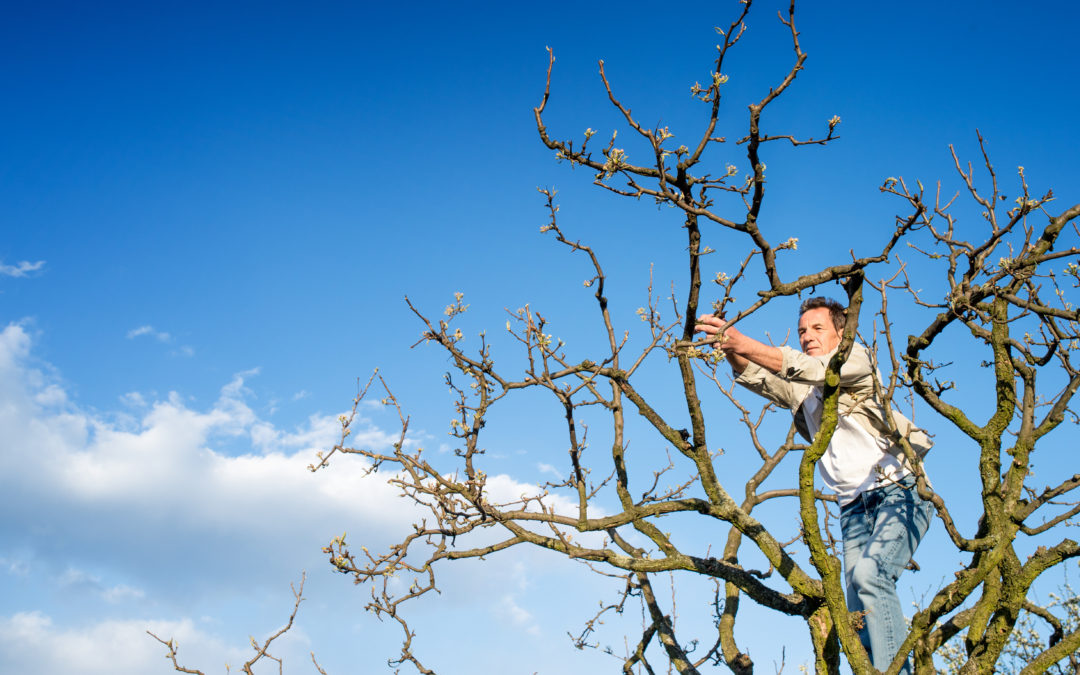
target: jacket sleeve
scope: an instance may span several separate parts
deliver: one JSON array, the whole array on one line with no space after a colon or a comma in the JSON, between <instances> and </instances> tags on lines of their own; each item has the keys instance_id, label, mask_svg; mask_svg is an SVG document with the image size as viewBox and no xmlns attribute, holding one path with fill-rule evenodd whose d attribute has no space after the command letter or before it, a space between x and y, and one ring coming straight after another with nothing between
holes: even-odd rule
<instances>
[{"instance_id":1,"label":"jacket sleeve","mask_svg":"<svg viewBox=\"0 0 1080 675\"><path fill-rule=\"evenodd\" d=\"M812 386L798 382L788 381L760 366L751 362L735 380L735 382L785 408L796 411L802 403Z\"/></svg>"},{"instance_id":2,"label":"jacket sleeve","mask_svg":"<svg viewBox=\"0 0 1080 675\"><path fill-rule=\"evenodd\" d=\"M779 376L789 382L815 386L823 385L828 364L833 354L822 356L811 356L782 345L783 361ZM857 387L870 381L874 374L868 351L864 346L857 343L852 346L848 360L842 365L840 373L840 387Z\"/></svg>"}]
</instances>

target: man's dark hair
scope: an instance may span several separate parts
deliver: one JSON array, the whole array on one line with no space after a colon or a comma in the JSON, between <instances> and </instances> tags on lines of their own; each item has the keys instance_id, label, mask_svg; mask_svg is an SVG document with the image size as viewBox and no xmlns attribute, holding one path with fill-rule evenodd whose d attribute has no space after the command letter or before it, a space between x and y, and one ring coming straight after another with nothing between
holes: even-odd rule
<instances>
[{"instance_id":1,"label":"man's dark hair","mask_svg":"<svg viewBox=\"0 0 1080 675\"><path fill-rule=\"evenodd\" d=\"M816 296L808 299L801 304L800 309L800 317L807 311L824 307L828 309L833 323L838 333L842 333L844 329L846 321L846 308L834 299Z\"/></svg>"}]
</instances>

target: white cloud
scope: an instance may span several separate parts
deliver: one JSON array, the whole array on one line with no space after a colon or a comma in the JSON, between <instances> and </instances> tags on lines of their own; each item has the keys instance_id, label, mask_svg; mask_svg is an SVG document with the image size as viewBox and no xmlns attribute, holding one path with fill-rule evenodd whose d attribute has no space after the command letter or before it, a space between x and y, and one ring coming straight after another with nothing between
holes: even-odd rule
<instances>
[{"instance_id":1,"label":"white cloud","mask_svg":"<svg viewBox=\"0 0 1080 675\"><path fill-rule=\"evenodd\" d=\"M34 401L39 405L47 407L55 407L63 405L67 400L66 392L59 386L55 384L49 384L34 394Z\"/></svg>"},{"instance_id":2,"label":"white cloud","mask_svg":"<svg viewBox=\"0 0 1080 675\"><path fill-rule=\"evenodd\" d=\"M61 585L70 586L91 583L95 584L99 581L84 571L73 568L68 568L60 577L58 581Z\"/></svg>"},{"instance_id":3,"label":"white cloud","mask_svg":"<svg viewBox=\"0 0 1080 675\"><path fill-rule=\"evenodd\" d=\"M0 556L0 568L4 569L9 574L17 576L26 576L30 570L29 565L26 560L15 557L4 557Z\"/></svg>"},{"instance_id":4,"label":"white cloud","mask_svg":"<svg viewBox=\"0 0 1080 675\"><path fill-rule=\"evenodd\" d=\"M499 596L494 606L494 612L496 616L508 621L513 626L533 636L538 636L541 630L533 613L521 606L521 599L526 593L530 585L528 573L528 565L520 559L515 562L510 571L510 578L500 586L512 590Z\"/></svg>"},{"instance_id":5,"label":"white cloud","mask_svg":"<svg viewBox=\"0 0 1080 675\"><path fill-rule=\"evenodd\" d=\"M144 408L148 406L146 399L141 393L132 391L125 394L120 397L121 402L128 407L140 408Z\"/></svg>"},{"instance_id":6,"label":"white cloud","mask_svg":"<svg viewBox=\"0 0 1080 675\"><path fill-rule=\"evenodd\" d=\"M152 325L144 325L129 331L126 336L129 340L130 339L146 335L153 337L162 342L168 342L172 339L170 334L162 331L157 331Z\"/></svg>"},{"instance_id":7,"label":"white cloud","mask_svg":"<svg viewBox=\"0 0 1080 675\"><path fill-rule=\"evenodd\" d=\"M526 590L530 585L530 581L528 575L528 571L527 567L523 561L519 560L515 562L513 569L513 575L516 587L522 591Z\"/></svg>"},{"instance_id":8,"label":"white cloud","mask_svg":"<svg viewBox=\"0 0 1080 675\"><path fill-rule=\"evenodd\" d=\"M169 332L156 330L152 325L143 325L136 328L129 330L126 335L127 339L133 339L143 336L148 336L155 339L160 342L168 344L175 342L173 337ZM168 352L170 356L177 357L189 358L194 356L195 352L194 348L188 345L182 345Z\"/></svg>"},{"instance_id":9,"label":"white cloud","mask_svg":"<svg viewBox=\"0 0 1080 675\"><path fill-rule=\"evenodd\" d=\"M153 672L163 672L165 647L145 633L149 630L167 640L173 637L180 646L181 662L206 664L241 663L247 656L242 650L227 648L216 638L199 630L192 621L107 620L76 628L61 628L55 625L52 618L34 610L0 618L0 671L7 673L76 673L80 675L142 675Z\"/></svg>"},{"instance_id":10,"label":"white cloud","mask_svg":"<svg viewBox=\"0 0 1080 675\"><path fill-rule=\"evenodd\" d=\"M21 261L13 265L7 265L0 262L0 276L7 276L20 278L28 276L28 274L39 270L45 265L45 261L41 260L32 263L28 261Z\"/></svg>"},{"instance_id":11,"label":"white cloud","mask_svg":"<svg viewBox=\"0 0 1080 675\"><path fill-rule=\"evenodd\" d=\"M206 410L192 409L174 391L164 400L149 401L137 394L124 399L135 406L123 421L83 410L70 400L56 378L31 365L32 339L20 324L12 324L0 331L0 452L0 538L8 546L46 552L59 561L72 552L92 556L86 564L95 569L111 565L118 577L109 583L143 586L147 577L175 576L178 583L229 585L254 574L271 583L290 578L306 566L321 562L320 547L341 530L363 522L365 538L375 544L407 524L411 514L382 475L361 476L368 463L352 456L314 475L306 470L318 450L331 448L340 429L335 415L313 415L297 429L282 429L259 417L245 401L253 395L244 382L258 370L238 374L222 388L218 400ZM358 419L355 436L365 445L388 448L396 437ZM271 550L276 554L253 568L243 557ZM223 444L240 450L226 453Z\"/></svg>"},{"instance_id":12,"label":"white cloud","mask_svg":"<svg viewBox=\"0 0 1080 675\"><path fill-rule=\"evenodd\" d=\"M532 613L519 605L516 597L512 594L503 594L496 606L496 614L508 620L513 625L531 635L536 636L540 634L540 630Z\"/></svg>"},{"instance_id":13,"label":"white cloud","mask_svg":"<svg viewBox=\"0 0 1080 675\"><path fill-rule=\"evenodd\" d=\"M545 463L538 463L537 466L538 470L542 473L548 473L552 475L559 480L563 480L563 476L562 472L552 465Z\"/></svg>"},{"instance_id":14,"label":"white cloud","mask_svg":"<svg viewBox=\"0 0 1080 675\"><path fill-rule=\"evenodd\" d=\"M58 586L65 589L79 588L87 590L111 604L144 599L146 594L143 590L123 584L108 586L97 576L73 567L68 567L60 576L58 580Z\"/></svg>"},{"instance_id":15,"label":"white cloud","mask_svg":"<svg viewBox=\"0 0 1080 675\"><path fill-rule=\"evenodd\" d=\"M140 600L145 598L146 593L142 590L121 584L119 585L106 588L102 594L103 598L108 602L114 604L134 600Z\"/></svg>"}]
</instances>

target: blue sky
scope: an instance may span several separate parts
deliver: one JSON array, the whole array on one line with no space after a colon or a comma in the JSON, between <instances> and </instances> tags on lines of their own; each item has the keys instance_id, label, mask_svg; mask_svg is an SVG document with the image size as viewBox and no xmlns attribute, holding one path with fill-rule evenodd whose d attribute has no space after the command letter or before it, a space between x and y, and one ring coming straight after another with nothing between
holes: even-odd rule
<instances>
[{"instance_id":1,"label":"blue sky","mask_svg":"<svg viewBox=\"0 0 1080 675\"><path fill-rule=\"evenodd\" d=\"M679 139L699 134L705 108L689 96L690 85L709 76L718 26L730 24L738 3L689 2L672 9L644 3L204 3L44 2L8 7L0 29L0 122L0 425L0 672L169 673L146 627L177 637L186 663L216 673L245 659L247 637L275 630L291 606L288 585L307 569L309 599L283 649L290 672L315 672L303 661L312 649L330 673L383 672L398 632L361 611L367 592L330 573L318 549L345 529L355 543L385 544L408 523L392 489L346 460L313 477L303 469L326 446L357 385L378 365L413 418L414 442L445 450L449 402L441 377L449 362L434 349L409 349L421 330L403 298L436 315L458 290L467 294L469 334L502 327L505 313L529 303L550 315L561 336L587 346L597 339L584 264L538 232L546 217L537 186L558 188L562 227L596 247L609 274L616 321L633 330L652 264L658 287L684 283L678 214L605 194L542 147L533 122L551 46L557 59L546 123L558 138L619 128L632 161L638 148L607 104L595 70L600 57L617 92L645 124L669 125ZM821 135L830 116L841 115L840 139L826 148L767 148L771 192L761 222L771 240L800 239L791 275L875 250L899 207L876 191L888 175L957 187L946 145L976 161L975 127L982 131L1003 184L1015 194L1014 167L1023 164L1035 193L1053 187L1063 207L1078 200L1073 3L914 2L886 11L876 2L809 3L797 13L807 68L765 117L767 132ZM525 551L447 572L444 595L417 607L422 652L447 672L581 672L615 667L610 657L572 649L565 632L577 631L607 587L571 565ZM564 442L548 432L552 402L527 397L489 429L489 474L502 476L507 490L534 485L565 464ZM762 2L731 59L721 134L744 134L746 107L785 74L792 54L774 14L783 4ZM362 438L385 444L395 431L393 415L365 407ZM746 245L722 232L708 232L720 268L743 255ZM746 166L744 148L720 146L713 163ZM780 313L749 322L749 330L786 330ZM662 361L644 375L662 387L676 376ZM752 652L763 667L777 657L764 639ZM920 589L952 571L950 567L923 575ZM793 624L788 655L806 640ZM942 467L963 460L940 452Z\"/></svg>"}]
</instances>

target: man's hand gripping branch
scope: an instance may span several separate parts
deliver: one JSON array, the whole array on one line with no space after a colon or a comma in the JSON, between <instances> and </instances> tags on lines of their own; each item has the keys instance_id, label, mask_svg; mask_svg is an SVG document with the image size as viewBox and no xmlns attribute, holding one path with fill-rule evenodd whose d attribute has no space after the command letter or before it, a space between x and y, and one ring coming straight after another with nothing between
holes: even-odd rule
<instances>
[{"instance_id":1,"label":"man's hand gripping branch","mask_svg":"<svg viewBox=\"0 0 1080 675\"><path fill-rule=\"evenodd\" d=\"M722 350L736 374L742 373L751 362L776 373L781 370L783 362L783 354L780 349L763 343L747 336L732 326L728 326L723 315L703 314L698 319L694 329L712 336L721 336L715 346Z\"/></svg>"}]
</instances>

